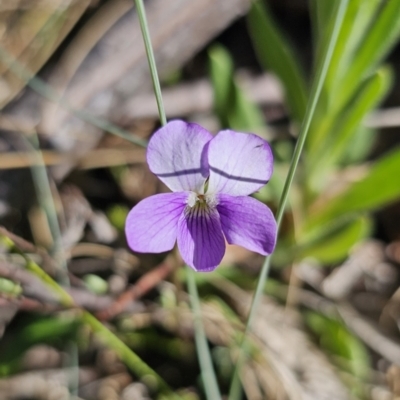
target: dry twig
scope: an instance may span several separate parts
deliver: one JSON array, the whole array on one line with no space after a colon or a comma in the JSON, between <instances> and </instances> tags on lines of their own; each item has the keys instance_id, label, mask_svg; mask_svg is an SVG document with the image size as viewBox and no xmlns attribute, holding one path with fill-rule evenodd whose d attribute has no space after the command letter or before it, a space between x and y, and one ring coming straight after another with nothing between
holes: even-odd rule
<instances>
[{"instance_id":1,"label":"dry twig","mask_svg":"<svg viewBox=\"0 0 400 400\"><path fill-rule=\"evenodd\" d=\"M126 310L129 304L141 297L167 277L173 270L175 266L172 257L167 257L167 259L161 264L144 275L132 286L126 291L120 295L116 301L103 311L97 313L97 317L101 320L109 320Z\"/></svg>"}]
</instances>

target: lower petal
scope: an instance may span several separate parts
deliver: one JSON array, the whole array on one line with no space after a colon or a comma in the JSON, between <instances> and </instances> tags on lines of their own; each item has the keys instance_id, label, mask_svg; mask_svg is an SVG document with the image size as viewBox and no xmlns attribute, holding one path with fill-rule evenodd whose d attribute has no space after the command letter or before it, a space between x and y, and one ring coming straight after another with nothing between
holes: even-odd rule
<instances>
[{"instance_id":1,"label":"lower petal","mask_svg":"<svg viewBox=\"0 0 400 400\"><path fill-rule=\"evenodd\" d=\"M219 216L216 210L192 209L183 214L179 220L178 227L177 243L183 259L187 264L197 271L204 272L208 272L214 270L220 263L225 252L225 243L221 227Z\"/></svg>"},{"instance_id":2,"label":"lower petal","mask_svg":"<svg viewBox=\"0 0 400 400\"><path fill-rule=\"evenodd\" d=\"M249 250L265 255L271 254L275 247L277 232L277 227L275 219L271 211L266 205L255 199L247 196L241 196L235 197L221 193L218 198L219 202L217 208L220 215L221 225L228 243L239 245Z\"/></svg>"},{"instance_id":3,"label":"lower petal","mask_svg":"<svg viewBox=\"0 0 400 400\"><path fill-rule=\"evenodd\" d=\"M130 212L127 217L125 229L127 241L130 248L136 252L145 253L159 253L173 249L177 236L177 229L178 221L186 205L188 193L182 192L177 193L167 193L154 195L147 198L138 203Z\"/></svg>"}]
</instances>

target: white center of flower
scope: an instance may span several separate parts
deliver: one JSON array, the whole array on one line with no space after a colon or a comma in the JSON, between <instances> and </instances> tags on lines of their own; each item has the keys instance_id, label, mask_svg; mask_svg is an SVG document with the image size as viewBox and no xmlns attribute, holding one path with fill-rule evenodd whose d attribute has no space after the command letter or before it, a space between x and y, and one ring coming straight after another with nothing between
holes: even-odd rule
<instances>
[{"instance_id":1,"label":"white center of flower","mask_svg":"<svg viewBox=\"0 0 400 400\"><path fill-rule=\"evenodd\" d=\"M199 194L191 191L187 200L187 204L189 209L199 209L208 210L213 209L216 207L217 203L217 199L215 195L209 194Z\"/></svg>"}]
</instances>

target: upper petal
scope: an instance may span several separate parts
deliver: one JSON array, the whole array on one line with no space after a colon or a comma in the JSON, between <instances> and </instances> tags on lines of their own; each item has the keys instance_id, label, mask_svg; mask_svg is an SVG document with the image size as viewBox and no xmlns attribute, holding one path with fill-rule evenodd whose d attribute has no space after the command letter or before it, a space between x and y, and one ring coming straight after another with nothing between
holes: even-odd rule
<instances>
[{"instance_id":1,"label":"upper petal","mask_svg":"<svg viewBox=\"0 0 400 400\"><path fill-rule=\"evenodd\" d=\"M271 254L275 247L277 232L277 227L275 219L271 211L266 205L255 199L247 196L240 196L236 197L223 194L218 195L219 201L217 208L220 215L221 226L228 243L242 246L249 250L265 255Z\"/></svg>"},{"instance_id":2,"label":"upper petal","mask_svg":"<svg viewBox=\"0 0 400 400\"><path fill-rule=\"evenodd\" d=\"M155 132L149 142L147 152L147 160L150 170L155 174L173 191L201 191L208 173L207 156L207 144L213 137L210 133L199 125L194 123L188 123L178 120L174 120L169 123Z\"/></svg>"},{"instance_id":3,"label":"upper petal","mask_svg":"<svg viewBox=\"0 0 400 400\"><path fill-rule=\"evenodd\" d=\"M179 218L178 227L177 243L183 259L186 263L197 271L204 272L212 271L218 266L222 259L225 252L225 243L217 210L210 210L206 211L199 209L193 210L187 211Z\"/></svg>"},{"instance_id":4,"label":"upper petal","mask_svg":"<svg viewBox=\"0 0 400 400\"><path fill-rule=\"evenodd\" d=\"M180 192L178 193L167 193L154 195L147 198L138 203L130 212L126 220L125 231L128 244L131 249L137 252L146 253L159 253L173 249L177 236L177 229L178 221L186 205L186 201L188 197L188 193Z\"/></svg>"},{"instance_id":5,"label":"upper petal","mask_svg":"<svg viewBox=\"0 0 400 400\"><path fill-rule=\"evenodd\" d=\"M213 193L225 193L236 196L247 195L255 192L269 180L272 174L273 168L273 157L271 149L268 143L257 135L253 134L241 133L230 130L225 130L218 133L209 143L208 158L210 173L208 192Z\"/></svg>"}]
</instances>

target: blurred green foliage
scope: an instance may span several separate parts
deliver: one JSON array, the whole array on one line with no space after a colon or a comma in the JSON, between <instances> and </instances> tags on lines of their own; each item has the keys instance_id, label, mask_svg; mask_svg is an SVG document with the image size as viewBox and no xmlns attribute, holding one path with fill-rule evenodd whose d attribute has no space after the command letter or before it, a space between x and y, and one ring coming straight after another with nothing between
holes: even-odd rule
<instances>
[{"instance_id":1,"label":"blurred green foliage","mask_svg":"<svg viewBox=\"0 0 400 400\"><path fill-rule=\"evenodd\" d=\"M400 173L400 149L395 149L373 162L366 162L375 142L376 132L362 125L365 117L380 105L391 89L393 82L393 73L390 67L382 64L390 51L400 38L400 2L375 0L350 0L333 54L302 157L290 195L291 224L286 222L276 251L275 264L285 265L289 262L311 256L326 264L335 263L344 259L355 244L372 233L373 226L369 213L399 198L400 186L394 178ZM283 84L288 108L294 121L300 123L304 115L308 95L307 82L298 59L288 40L263 2L257 1L252 4L248 17L248 27L255 51L262 67L278 76ZM210 72L215 92L215 105L221 124L251 132L256 130L246 118L239 102L232 108L230 101L232 87L239 91L229 54L220 48L210 51ZM314 65L317 65L332 25L331 19L338 2L313 0L309 3L313 29ZM275 155L275 172L270 183L255 196L276 205L282 191L278 181L283 181L288 167L289 158L286 150L293 148L290 139L272 142ZM352 171L361 171L356 178L348 178ZM257 113L257 126L260 124Z\"/></svg>"},{"instance_id":2,"label":"blurred green foliage","mask_svg":"<svg viewBox=\"0 0 400 400\"><path fill-rule=\"evenodd\" d=\"M292 48L274 21L265 4L259 1L253 2L248 15L248 29L257 55L261 65L267 70L271 71L279 77L283 84L285 90L287 103L291 110L294 118L299 122L304 118L307 102L307 86L303 71L300 70L298 61Z\"/></svg>"},{"instance_id":3,"label":"blurred green foliage","mask_svg":"<svg viewBox=\"0 0 400 400\"><path fill-rule=\"evenodd\" d=\"M22 287L18 284L14 282L11 280L4 278L0 278L0 294L4 294L8 296L17 297L23 292Z\"/></svg>"},{"instance_id":4,"label":"blurred green foliage","mask_svg":"<svg viewBox=\"0 0 400 400\"><path fill-rule=\"evenodd\" d=\"M96 294L101 295L107 293L108 289L108 285L107 281L106 281L97 275L93 274L87 274L83 277L83 281L84 281L87 288L92 292Z\"/></svg>"},{"instance_id":5,"label":"blurred green foliage","mask_svg":"<svg viewBox=\"0 0 400 400\"><path fill-rule=\"evenodd\" d=\"M223 126L228 126L239 131L246 130L261 134L267 130L262 114L259 108L249 100L234 77L234 72L233 63L229 54L222 46L216 45L209 50L210 66L210 74L214 90L214 98L215 112L220 119Z\"/></svg>"},{"instance_id":6,"label":"blurred green foliage","mask_svg":"<svg viewBox=\"0 0 400 400\"><path fill-rule=\"evenodd\" d=\"M125 205L116 204L112 206L107 210L107 216L112 225L118 229L119 231L123 231L125 226L125 221L128 214L129 210Z\"/></svg>"},{"instance_id":7,"label":"blurred green foliage","mask_svg":"<svg viewBox=\"0 0 400 400\"><path fill-rule=\"evenodd\" d=\"M21 358L28 349L37 344L45 344L55 346L63 349L66 341L75 341L79 332L80 322L77 318L67 315L52 317L36 315L30 315L21 320L16 329L10 329L5 335L0 342L0 376L6 376L10 374L15 373L19 370ZM17 347L14 343L18 343Z\"/></svg>"},{"instance_id":8,"label":"blurred green foliage","mask_svg":"<svg viewBox=\"0 0 400 400\"><path fill-rule=\"evenodd\" d=\"M352 380L352 394L362 398L364 390L360 382L368 380L371 366L371 360L368 351L362 342L355 336L338 320L333 320L314 312L305 312L305 321L309 329L317 336L320 346L330 354L330 355L343 370L351 374L355 379Z\"/></svg>"}]
</instances>

